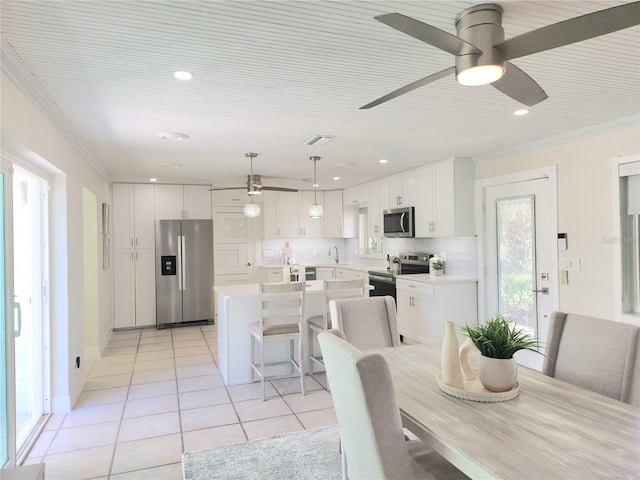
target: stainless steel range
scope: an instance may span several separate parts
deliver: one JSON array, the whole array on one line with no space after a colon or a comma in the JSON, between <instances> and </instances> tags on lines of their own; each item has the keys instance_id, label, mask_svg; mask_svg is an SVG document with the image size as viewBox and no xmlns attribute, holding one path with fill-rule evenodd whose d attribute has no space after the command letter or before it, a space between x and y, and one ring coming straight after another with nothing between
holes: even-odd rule
<instances>
[{"instance_id":1,"label":"stainless steel range","mask_svg":"<svg viewBox=\"0 0 640 480\"><path fill-rule=\"evenodd\" d=\"M372 270L368 271L369 277L369 284L375 288L370 292L370 296L380 296L389 295L396 299L396 273L389 269L385 270ZM406 275L407 274L418 274L429 273L429 259L434 255L427 253L399 253L400 262L400 266L398 274Z\"/></svg>"}]
</instances>

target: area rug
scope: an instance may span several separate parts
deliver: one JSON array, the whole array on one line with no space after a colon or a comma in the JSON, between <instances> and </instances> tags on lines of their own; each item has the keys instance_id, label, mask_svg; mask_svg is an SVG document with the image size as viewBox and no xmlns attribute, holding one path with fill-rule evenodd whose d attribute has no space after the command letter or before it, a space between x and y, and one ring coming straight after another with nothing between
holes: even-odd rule
<instances>
[{"instance_id":1,"label":"area rug","mask_svg":"<svg viewBox=\"0 0 640 480\"><path fill-rule=\"evenodd\" d=\"M341 459L338 451L339 431L337 426L325 427L252 441L227 445L199 450L185 452L182 457L184 480L195 480L228 479L233 480L278 480L282 479L329 480L342 478Z\"/></svg>"}]
</instances>

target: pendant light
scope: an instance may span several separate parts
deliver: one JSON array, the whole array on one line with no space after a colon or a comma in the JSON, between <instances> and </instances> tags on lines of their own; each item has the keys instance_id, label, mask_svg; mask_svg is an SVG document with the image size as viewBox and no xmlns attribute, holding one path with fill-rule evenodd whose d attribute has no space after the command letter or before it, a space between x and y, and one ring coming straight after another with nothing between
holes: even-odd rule
<instances>
[{"instance_id":1,"label":"pendant light","mask_svg":"<svg viewBox=\"0 0 640 480\"><path fill-rule=\"evenodd\" d=\"M323 215L323 207L317 203L317 190L318 186L317 179L317 172L316 170L317 162L322 158L318 156L311 156L310 160L314 162L314 181L313 185L314 189L314 204L309 207L309 216L312 218L321 218Z\"/></svg>"},{"instance_id":2,"label":"pendant light","mask_svg":"<svg viewBox=\"0 0 640 480\"><path fill-rule=\"evenodd\" d=\"M262 193L258 190L260 189L255 189L254 183L253 168L253 159L259 154L251 152L245 153L245 157L250 158L250 172L248 190L248 194L252 201L244 206L244 215L247 217L254 218L259 216L261 212L260 206L253 202L254 195Z\"/></svg>"}]
</instances>

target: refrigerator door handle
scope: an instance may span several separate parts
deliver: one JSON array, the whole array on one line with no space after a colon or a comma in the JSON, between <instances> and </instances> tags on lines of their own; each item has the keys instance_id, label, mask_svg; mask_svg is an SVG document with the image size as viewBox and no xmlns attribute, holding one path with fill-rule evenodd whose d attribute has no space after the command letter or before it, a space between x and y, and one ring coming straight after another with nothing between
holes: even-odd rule
<instances>
[{"instance_id":1,"label":"refrigerator door handle","mask_svg":"<svg viewBox=\"0 0 640 480\"><path fill-rule=\"evenodd\" d=\"M182 235L177 237L178 242L177 257L177 264L178 286L179 291L183 290L182 283L183 282L182 269L183 260L182 253Z\"/></svg>"},{"instance_id":2,"label":"refrigerator door handle","mask_svg":"<svg viewBox=\"0 0 640 480\"><path fill-rule=\"evenodd\" d=\"M186 253L185 236L181 236L180 239L181 244L180 247L182 257L181 262L182 276L182 286L181 290L186 290Z\"/></svg>"}]
</instances>

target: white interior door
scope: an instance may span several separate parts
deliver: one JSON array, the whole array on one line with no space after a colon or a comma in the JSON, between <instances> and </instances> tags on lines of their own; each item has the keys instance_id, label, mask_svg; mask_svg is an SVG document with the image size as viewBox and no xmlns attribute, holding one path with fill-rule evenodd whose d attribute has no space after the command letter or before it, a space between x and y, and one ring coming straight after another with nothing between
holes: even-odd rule
<instances>
[{"instance_id":1,"label":"white interior door","mask_svg":"<svg viewBox=\"0 0 640 480\"><path fill-rule=\"evenodd\" d=\"M483 251L484 269L484 319L500 315L509 318L527 330L544 345L548 328L548 322L551 312L557 308L557 250L555 216L555 203L551 197L550 178L545 177L490 186L483 188L485 214L483 227L484 247ZM519 363L540 370L543 362L542 355L522 350L516 357Z\"/></svg>"}]
</instances>

